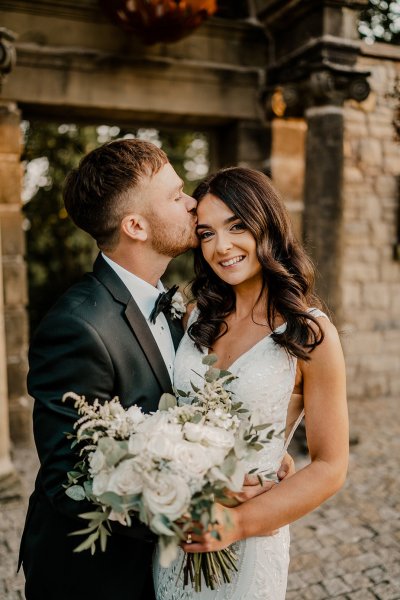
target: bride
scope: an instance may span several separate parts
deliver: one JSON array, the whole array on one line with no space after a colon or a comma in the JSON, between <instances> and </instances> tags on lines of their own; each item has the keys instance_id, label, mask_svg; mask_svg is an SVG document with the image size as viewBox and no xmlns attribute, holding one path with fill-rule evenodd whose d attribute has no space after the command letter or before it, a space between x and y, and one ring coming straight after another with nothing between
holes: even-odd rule
<instances>
[{"instance_id":1,"label":"bride","mask_svg":"<svg viewBox=\"0 0 400 600\"><path fill-rule=\"evenodd\" d=\"M265 492L258 488L253 497L233 508L216 505L219 540L208 531L201 535L191 534L183 545L181 556L167 569L162 569L154 560L154 577L157 600L262 600L283 600L285 596L289 559L289 537L288 524L314 509L338 490L345 480L348 456L348 425L343 354L336 329L318 307L319 303L313 293L313 268L304 251L295 240L286 210L267 177L251 169L234 167L220 171L198 186L194 194L198 202L197 232L201 245L195 252L195 277L192 290L197 303L189 318L187 330L176 355L174 381L176 389L189 390L192 382L198 385L206 368L201 362L206 352L218 355L217 367L230 371L238 377L230 386L236 397L250 411L254 423L273 423L276 430L286 429L289 439L299 420L290 400L300 400L305 414L305 424L311 463ZM238 556L238 571L230 582L213 591L204 586L200 594L183 585L181 570L183 552L207 552L220 550L232 544ZM276 473L287 445L282 437L276 437L257 455L257 463L248 466L264 472Z\"/></svg>"}]
</instances>

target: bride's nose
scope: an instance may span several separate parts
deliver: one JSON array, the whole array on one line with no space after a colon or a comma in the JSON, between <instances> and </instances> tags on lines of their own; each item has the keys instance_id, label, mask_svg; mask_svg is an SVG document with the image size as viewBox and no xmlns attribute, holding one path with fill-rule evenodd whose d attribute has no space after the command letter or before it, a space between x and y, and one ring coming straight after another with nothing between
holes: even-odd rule
<instances>
[{"instance_id":1,"label":"bride's nose","mask_svg":"<svg viewBox=\"0 0 400 600\"><path fill-rule=\"evenodd\" d=\"M232 247L232 242L229 237L225 234L224 233L217 235L216 244L216 252L222 255L227 253Z\"/></svg>"}]
</instances>

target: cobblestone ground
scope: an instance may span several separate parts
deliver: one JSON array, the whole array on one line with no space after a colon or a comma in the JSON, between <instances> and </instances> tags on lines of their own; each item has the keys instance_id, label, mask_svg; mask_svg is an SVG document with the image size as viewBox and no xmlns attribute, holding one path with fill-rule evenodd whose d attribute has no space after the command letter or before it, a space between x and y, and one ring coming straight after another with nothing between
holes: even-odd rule
<instances>
[{"instance_id":1,"label":"cobblestone ground","mask_svg":"<svg viewBox=\"0 0 400 600\"><path fill-rule=\"evenodd\" d=\"M352 447L348 481L342 491L315 512L292 525L291 563L287 596L287 600L322 600L332 598L343 600L400 600L400 475L398 467L400 430L398 401L383 399L373 402L351 403L352 432L360 437L360 443ZM24 600L23 575L15 575L19 538L24 518L26 501L17 500L11 496L0 504L0 600ZM26 497L30 491L36 471L36 458L31 450L18 450L14 455L14 460L21 475ZM305 460L299 455L295 460L298 468Z\"/></svg>"}]
</instances>

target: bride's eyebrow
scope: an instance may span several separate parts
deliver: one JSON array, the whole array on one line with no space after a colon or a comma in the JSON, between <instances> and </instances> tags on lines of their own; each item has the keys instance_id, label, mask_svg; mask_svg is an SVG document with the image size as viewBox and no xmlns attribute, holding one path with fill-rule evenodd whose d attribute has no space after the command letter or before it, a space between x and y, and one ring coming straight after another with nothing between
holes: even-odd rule
<instances>
[{"instance_id":1,"label":"bride's eyebrow","mask_svg":"<svg viewBox=\"0 0 400 600\"><path fill-rule=\"evenodd\" d=\"M230 223L235 221L240 220L240 217L235 216L237 215L232 215L232 216L224 220L223 224L226 225ZM196 228L196 230L203 228L212 228L212 226L207 224L198 224Z\"/></svg>"}]
</instances>

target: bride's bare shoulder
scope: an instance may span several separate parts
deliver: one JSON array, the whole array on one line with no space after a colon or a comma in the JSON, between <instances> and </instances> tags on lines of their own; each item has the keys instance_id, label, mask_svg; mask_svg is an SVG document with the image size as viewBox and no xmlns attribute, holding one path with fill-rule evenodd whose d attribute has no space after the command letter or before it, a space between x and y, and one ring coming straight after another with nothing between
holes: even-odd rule
<instances>
[{"instance_id":1,"label":"bride's bare shoulder","mask_svg":"<svg viewBox=\"0 0 400 600\"><path fill-rule=\"evenodd\" d=\"M193 311L196 307L197 306L195 302L190 302L186 307L186 311L182 318L182 320L183 326L185 330L187 329L189 320L191 315Z\"/></svg>"}]
</instances>

